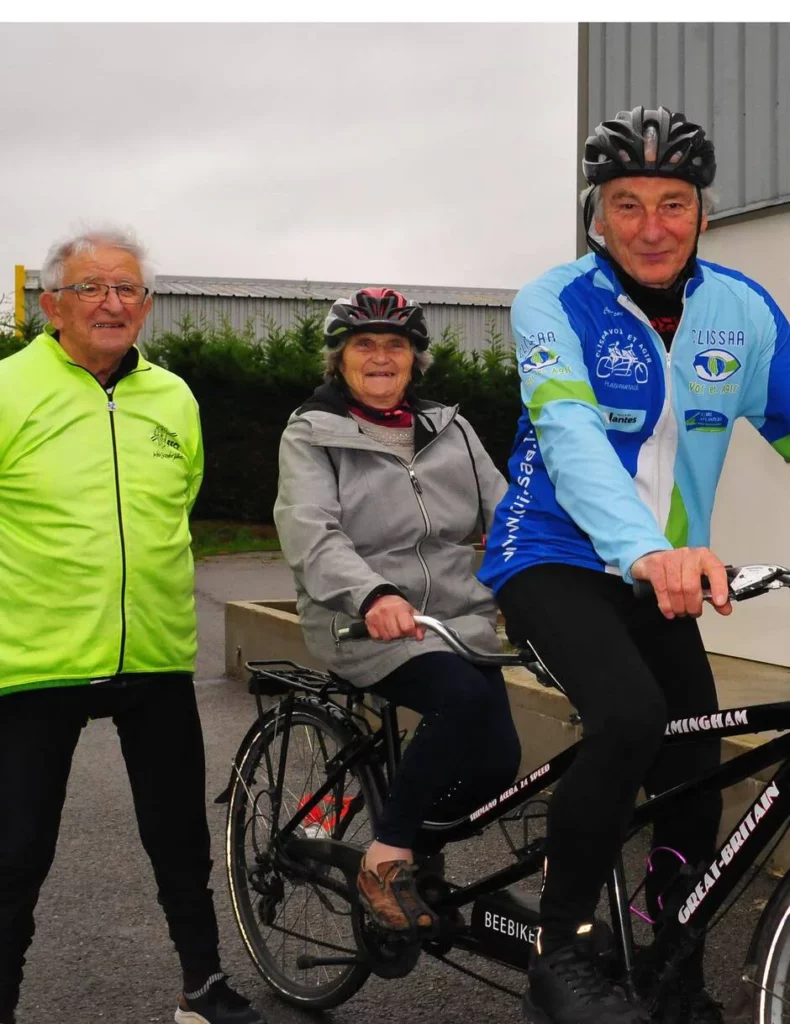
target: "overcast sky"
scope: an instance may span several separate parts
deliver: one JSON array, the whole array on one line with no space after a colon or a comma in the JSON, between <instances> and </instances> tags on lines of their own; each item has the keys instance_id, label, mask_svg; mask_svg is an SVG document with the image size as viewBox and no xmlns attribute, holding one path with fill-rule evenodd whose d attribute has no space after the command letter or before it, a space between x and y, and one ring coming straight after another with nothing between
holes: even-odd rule
<instances>
[{"instance_id":1,"label":"overcast sky","mask_svg":"<svg viewBox=\"0 0 790 1024\"><path fill-rule=\"evenodd\" d=\"M575 257L576 122L576 24L502 24L0 25L0 108L3 112L0 183L0 292L11 292L14 263L39 268L49 243L80 223L110 219L132 225L149 247L159 273L515 288L553 264Z\"/></svg>"}]
</instances>

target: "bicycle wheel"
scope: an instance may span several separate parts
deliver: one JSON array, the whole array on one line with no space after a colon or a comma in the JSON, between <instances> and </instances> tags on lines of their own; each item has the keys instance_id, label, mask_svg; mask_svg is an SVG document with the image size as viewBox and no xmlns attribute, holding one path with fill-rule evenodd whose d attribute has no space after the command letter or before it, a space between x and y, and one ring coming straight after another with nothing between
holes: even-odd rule
<instances>
[{"instance_id":1,"label":"bicycle wheel","mask_svg":"<svg viewBox=\"0 0 790 1024\"><path fill-rule=\"evenodd\" d=\"M757 1024L787 1024L790 1020L790 875L785 877L773 894L758 923L749 953L746 974L753 989L753 1021Z\"/></svg>"},{"instance_id":2,"label":"bicycle wheel","mask_svg":"<svg viewBox=\"0 0 790 1024\"><path fill-rule=\"evenodd\" d=\"M275 711L266 721L264 728L253 733L237 760L238 770L231 789L226 830L226 860L233 911L247 951L264 979L287 1003L319 1011L337 1006L356 993L370 974L368 967L359 965L320 966L303 969L296 964L299 956L331 957L357 954L350 902L320 882L324 879L346 885L346 879L338 869L316 865L316 876L310 882L282 868L274 854L271 833L272 798L278 775L283 738L284 713ZM353 739L354 727L335 718L330 712L300 699L295 700L283 778L282 804L278 824L283 826L327 779L327 762ZM364 847L373 839L370 809L381 798L373 772L363 765L345 775L335 789L308 816L295 835L310 838L336 838Z\"/></svg>"}]
</instances>

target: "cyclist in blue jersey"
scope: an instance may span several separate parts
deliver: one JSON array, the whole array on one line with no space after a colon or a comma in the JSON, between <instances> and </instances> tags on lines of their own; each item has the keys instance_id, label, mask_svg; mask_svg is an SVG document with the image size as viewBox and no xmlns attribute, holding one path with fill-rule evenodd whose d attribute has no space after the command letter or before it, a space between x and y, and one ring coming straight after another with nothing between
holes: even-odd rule
<instances>
[{"instance_id":1,"label":"cyclist in blue jersey","mask_svg":"<svg viewBox=\"0 0 790 1024\"><path fill-rule=\"evenodd\" d=\"M582 168L590 187L582 194L590 254L553 270L521 289L511 309L524 405L510 462L510 489L498 507L480 578L495 591L513 641L529 640L580 714L585 735L579 755L554 792L549 811L539 954L532 962L526 1008L536 1024L627 1024L645 1019L645 1010L628 1002L595 969L586 947L595 905L627 829L639 788L655 793L719 761L719 744L709 741L659 752L667 719L717 710L716 688L695 620L702 612L701 575L708 575L713 606L721 615L730 613L724 564L707 547L716 486L736 418L745 416L785 459L790 458L790 330L783 314L765 289L738 272L697 258L698 238L707 226L710 187L716 170L713 144L683 114L637 107L599 125L586 143ZM679 861L677 852L693 867L713 855L721 810L720 796L712 794L655 825L653 868L647 883L647 900L660 928L659 895L669 907ZM655 1011L664 1024L717 1024L722 1010L705 991L700 947L683 962L680 981ZM651 581L658 603L637 603L630 585L635 578Z\"/></svg>"}]
</instances>

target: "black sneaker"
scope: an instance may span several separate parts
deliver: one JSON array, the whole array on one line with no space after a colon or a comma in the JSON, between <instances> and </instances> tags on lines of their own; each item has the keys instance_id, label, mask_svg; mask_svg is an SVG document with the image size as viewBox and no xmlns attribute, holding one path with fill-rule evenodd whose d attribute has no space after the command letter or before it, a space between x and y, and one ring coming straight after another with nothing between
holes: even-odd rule
<instances>
[{"instance_id":1,"label":"black sneaker","mask_svg":"<svg viewBox=\"0 0 790 1024\"><path fill-rule=\"evenodd\" d=\"M653 1012L651 1019L662 1024L723 1024L723 1005L715 1000L703 989L691 990L682 983L673 987L660 1001L658 1006Z\"/></svg>"},{"instance_id":2,"label":"black sneaker","mask_svg":"<svg viewBox=\"0 0 790 1024\"><path fill-rule=\"evenodd\" d=\"M264 1020L251 1005L249 1001L228 986L227 981L223 978L212 983L204 995L187 997L182 993L178 998L178 1003L174 1018L177 1024L265 1024Z\"/></svg>"},{"instance_id":3,"label":"black sneaker","mask_svg":"<svg viewBox=\"0 0 790 1024\"><path fill-rule=\"evenodd\" d=\"M595 965L586 944L578 941L545 954L533 953L528 974L529 986L524 998L524 1014L529 1024L648 1024L650 1018L646 1010L640 1005L629 1002L621 991L602 975Z\"/></svg>"}]
</instances>

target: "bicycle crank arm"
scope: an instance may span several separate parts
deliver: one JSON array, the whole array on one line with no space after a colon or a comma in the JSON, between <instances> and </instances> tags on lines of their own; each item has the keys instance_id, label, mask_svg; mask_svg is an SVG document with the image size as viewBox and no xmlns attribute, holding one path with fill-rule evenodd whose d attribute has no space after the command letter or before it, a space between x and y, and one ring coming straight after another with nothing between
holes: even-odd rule
<instances>
[{"instance_id":1,"label":"bicycle crank arm","mask_svg":"<svg viewBox=\"0 0 790 1024\"><path fill-rule=\"evenodd\" d=\"M318 957L302 954L296 958L296 965L301 971L323 966L351 966L362 965L367 962L357 956Z\"/></svg>"},{"instance_id":2,"label":"bicycle crank arm","mask_svg":"<svg viewBox=\"0 0 790 1024\"><path fill-rule=\"evenodd\" d=\"M340 869L346 877L355 881L358 874L363 851L358 847L340 840L293 837L287 841L286 853L289 858L298 863L311 862Z\"/></svg>"}]
</instances>

